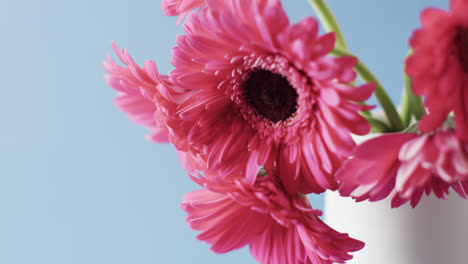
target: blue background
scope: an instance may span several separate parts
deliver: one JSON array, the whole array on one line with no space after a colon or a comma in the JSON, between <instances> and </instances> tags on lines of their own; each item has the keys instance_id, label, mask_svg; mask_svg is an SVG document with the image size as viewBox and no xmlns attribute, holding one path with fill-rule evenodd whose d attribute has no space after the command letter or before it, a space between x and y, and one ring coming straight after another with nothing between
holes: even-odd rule
<instances>
[{"instance_id":1,"label":"blue background","mask_svg":"<svg viewBox=\"0 0 468 264\"><path fill-rule=\"evenodd\" d=\"M254 263L247 248L224 255L215 255L208 250L209 246L194 239L196 233L185 226L185 214L179 207L183 194L197 188L186 176L178 164L175 153L170 145L156 145L144 140L145 130L133 124L111 103L116 94L104 81L101 63L107 53L113 53L110 43L112 39L121 47L127 48L140 66L146 59L155 60L161 71L166 74L170 69L170 47L174 45L175 36L182 33L182 28L175 25L176 18L164 17L160 10L160 1L87 0L77 1L42 0L1 0L0 5L0 123L0 264L57 264L203 263ZM386 1L364 0L357 1L329 0L329 4L340 22L350 50L360 57L378 76L395 101L399 101L402 84L403 59L407 51L407 40L412 30L419 26L419 13L427 5L448 7L448 0L402 0ZM305 0L290 0L282 2L293 23L313 13ZM314 207L323 208L322 196L312 197Z\"/></svg>"}]
</instances>

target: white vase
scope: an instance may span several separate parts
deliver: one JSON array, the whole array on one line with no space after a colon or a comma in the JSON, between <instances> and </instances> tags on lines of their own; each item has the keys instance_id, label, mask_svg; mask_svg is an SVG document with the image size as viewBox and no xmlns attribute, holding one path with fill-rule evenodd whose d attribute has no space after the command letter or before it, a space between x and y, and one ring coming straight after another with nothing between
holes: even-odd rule
<instances>
[{"instance_id":1,"label":"white vase","mask_svg":"<svg viewBox=\"0 0 468 264\"><path fill-rule=\"evenodd\" d=\"M356 203L351 197L342 197L336 192L329 191L325 193L325 222L337 231L347 233L352 237L367 243L363 249L353 254L354 258L346 263L355 264L468 264L468 201L460 197L455 191L451 190L446 200L439 200L432 194L428 197L424 195L416 208L412 209L408 203L396 209L390 209L390 199L372 203L367 201ZM363 140L358 138L357 142Z\"/></svg>"}]
</instances>

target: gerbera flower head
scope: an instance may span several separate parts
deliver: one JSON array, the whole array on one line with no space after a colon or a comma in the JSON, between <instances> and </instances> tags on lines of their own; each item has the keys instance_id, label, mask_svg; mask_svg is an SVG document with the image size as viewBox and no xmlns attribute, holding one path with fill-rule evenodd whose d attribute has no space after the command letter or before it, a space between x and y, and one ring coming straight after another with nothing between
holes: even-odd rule
<instances>
[{"instance_id":1,"label":"gerbera flower head","mask_svg":"<svg viewBox=\"0 0 468 264\"><path fill-rule=\"evenodd\" d=\"M307 18L291 26L279 0L234 0L229 2L209 0L206 7L196 13L189 14L184 25L186 35L177 37L177 45L173 50L173 65L177 68L168 75L174 86L191 93L191 97L177 106L177 116L169 116L167 122L175 145L220 175L244 175L239 173L248 161L254 159L268 170L276 163L285 188L288 192L319 193L327 189L336 189L337 185L333 175L354 146L350 133L365 134L369 132L369 123L357 112L370 109L354 102L366 100L374 90L373 83L354 88L348 84L357 76L353 70L357 62L353 56L333 57L326 55L334 48L335 38L333 33L318 36L318 22L313 18Z\"/></svg>"},{"instance_id":2,"label":"gerbera flower head","mask_svg":"<svg viewBox=\"0 0 468 264\"><path fill-rule=\"evenodd\" d=\"M320 211L311 208L306 198L300 195L291 195L284 191L278 180L271 176L258 177L253 185L241 180L236 180L232 182L217 183L210 181L200 175L193 178L196 182L208 188L191 192L185 195L181 207L188 213L187 220L188 225L193 229L202 231L196 238L212 245L211 250L216 253L223 253L249 245L251 253L259 263L270 264L295 263L320 264L342 263L353 257L347 253L357 251L363 247L364 243L351 238L346 234L339 233L328 226L319 219Z\"/></svg>"},{"instance_id":3,"label":"gerbera flower head","mask_svg":"<svg viewBox=\"0 0 468 264\"><path fill-rule=\"evenodd\" d=\"M428 195L432 192L440 199L444 199L451 187L464 199L468 193L468 144L464 143L457 138L453 130L444 128L435 132L426 133L422 135L414 133L400 133L386 134L369 140L357 146L351 158L344 162L342 167L337 173L337 178L341 184L339 190L341 195L354 197L357 201L367 200L376 201L390 196L392 200L392 207L398 207L411 200L411 206L415 207L419 202L424 192Z\"/></svg>"},{"instance_id":4,"label":"gerbera flower head","mask_svg":"<svg viewBox=\"0 0 468 264\"><path fill-rule=\"evenodd\" d=\"M108 84L118 92L117 97L114 102L122 111L126 113L131 120L153 132L153 134L147 137L149 140L160 143L165 143L170 141L170 136L169 129L166 124L166 116L171 115L175 115L177 104L184 101L191 93L183 93L176 87L172 86L168 76L159 74L156 65L153 61L146 61L142 69L136 64L126 49L119 50L113 41L112 43L114 50L118 57L126 67L119 65L107 54L108 61L103 62L103 66L106 71L105 78Z\"/></svg>"},{"instance_id":5,"label":"gerbera flower head","mask_svg":"<svg viewBox=\"0 0 468 264\"><path fill-rule=\"evenodd\" d=\"M195 9L203 7L207 4L205 0L162 0L161 4L161 8L163 12L166 16L175 16L180 15L179 20L178 18L177 24L179 24L183 19L186 15Z\"/></svg>"},{"instance_id":6,"label":"gerbera flower head","mask_svg":"<svg viewBox=\"0 0 468 264\"><path fill-rule=\"evenodd\" d=\"M174 16L187 13L194 10L195 9L203 6L206 4L205 0L162 0L161 3L161 7L164 14L168 16Z\"/></svg>"},{"instance_id":7,"label":"gerbera flower head","mask_svg":"<svg viewBox=\"0 0 468 264\"><path fill-rule=\"evenodd\" d=\"M164 143L169 141L168 136L168 130L164 123L164 119L155 117L155 113L157 113L157 106L153 101L153 97L158 95L157 87L160 83L164 83L168 76L160 76L153 61L147 61L142 69L137 65L125 49L119 50L113 42L112 44L119 59L128 67L119 66L108 54L108 62L103 62L103 66L107 73L105 77L108 84L118 92L117 97L114 102L122 111L126 113L132 121L149 129L154 133L147 138L156 142Z\"/></svg>"},{"instance_id":8,"label":"gerbera flower head","mask_svg":"<svg viewBox=\"0 0 468 264\"><path fill-rule=\"evenodd\" d=\"M406 61L406 72L412 79L412 88L415 93L425 97L424 104L429 114L422 119L419 128L422 132L432 131L441 126L449 113L453 111L455 115L456 131L458 138L468 142L468 1L462 0L452 0L449 12L434 8L429 8L423 11L421 16L422 28L415 31L410 40L410 44L414 52Z\"/></svg>"}]
</instances>

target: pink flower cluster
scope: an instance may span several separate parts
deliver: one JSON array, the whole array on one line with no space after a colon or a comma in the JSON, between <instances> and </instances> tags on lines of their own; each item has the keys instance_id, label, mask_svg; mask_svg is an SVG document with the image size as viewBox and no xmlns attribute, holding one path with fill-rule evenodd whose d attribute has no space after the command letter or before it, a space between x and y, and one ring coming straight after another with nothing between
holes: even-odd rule
<instances>
[{"instance_id":1,"label":"pink flower cluster","mask_svg":"<svg viewBox=\"0 0 468 264\"><path fill-rule=\"evenodd\" d=\"M254 175L247 178L256 178L254 183L238 180L228 183L223 181L213 182L198 174L198 178L192 177L194 181L207 188L189 193L184 196L182 207L188 214L187 223L193 229L202 231L197 238L208 243L212 244L211 251L218 253L224 253L244 246L249 244L252 255L260 263L340 263L352 257L346 252L360 250L364 244L330 228L319 219L320 211L311 208L306 198L298 193L291 195L283 189L279 177L271 176L258 176L253 170Z\"/></svg>"},{"instance_id":2,"label":"pink flower cluster","mask_svg":"<svg viewBox=\"0 0 468 264\"><path fill-rule=\"evenodd\" d=\"M155 142L171 142L178 150L181 163L194 180L205 188L185 195L182 207L188 214L187 221L190 227L203 232L197 238L211 244L214 252L221 253L249 245L253 256L261 263L343 263L352 257L349 253L361 249L364 244L330 228L317 217L322 213L311 208L304 193L322 193L327 189L338 189L338 184L333 176L355 145L350 133L365 135L371 130L369 124L358 112L371 108L357 103L368 99L374 88L373 83L356 87L349 85L357 77L353 69L358 60L350 56L335 57L327 55L334 48L335 38L334 33L318 35L318 22L311 16L294 25L290 24L279 0L240 0L162 1L162 8L167 15L179 15L188 17L183 25L186 34L177 38L177 46L172 50L174 70L167 75L159 74L154 62L146 62L142 68L138 67L126 51L115 48L117 55L127 67L120 66L110 58L104 64L108 84L118 91L117 104L131 119L154 132L148 137ZM194 8L199 8L198 12L190 13Z\"/></svg>"},{"instance_id":3,"label":"pink flower cluster","mask_svg":"<svg viewBox=\"0 0 468 264\"><path fill-rule=\"evenodd\" d=\"M415 32L410 42L414 51L406 63L406 70L412 81L414 93L423 96L428 113L419 124L419 131L388 134L372 139L356 147L350 134L367 135L371 126L359 112L372 109L360 102L366 101L374 91L374 83L353 87L357 59L351 56L330 56L335 44L335 33L319 35L318 21L310 17L291 25L278 0L163 0L161 7L166 15L180 15L178 23L187 18L183 24L185 35L177 37L171 60L175 69L167 75L160 74L154 62L148 61L140 68L125 50L114 49L124 66L120 66L109 57L104 64L108 84L119 92L115 104L133 120L153 132L147 137L154 142L172 142L179 154L179 159L191 179L204 188L185 195L181 207L188 213L187 222L190 227L201 232L197 238L210 244L213 252L223 253L249 245L252 254L259 263L289 263L320 264L343 263L353 257L349 253L361 249L365 244L332 229L320 220L321 212L310 207L306 194L338 189L342 195L354 197L358 201L366 200L375 201L391 196L393 208L410 201L416 207L424 192L444 199L450 188L466 199L468 190L468 1L453 0L451 12L429 9L422 14L423 28Z\"/></svg>"},{"instance_id":4,"label":"pink flower cluster","mask_svg":"<svg viewBox=\"0 0 468 264\"><path fill-rule=\"evenodd\" d=\"M468 190L468 144L461 142L450 129L443 129L434 133L428 133L421 135L414 133L396 133L386 134L367 141L357 147L353 153L354 156L345 162L336 175L337 179L342 182L340 189L341 195L354 197L358 201L366 200L377 201L390 196L392 200L392 207L397 207L409 201L413 207L417 206L424 192L428 195L432 192L439 198L444 198L452 187L462 198L467 198Z\"/></svg>"},{"instance_id":5,"label":"pink flower cluster","mask_svg":"<svg viewBox=\"0 0 468 264\"><path fill-rule=\"evenodd\" d=\"M422 28L414 32L409 42L414 52L406 61L406 72L412 80L411 85L414 93L424 97L424 106L428 112L418 124L419 133L402 133L388 134L369 140L355 149L351 158L345 162L336 175L341 184L340 193L345 196L351 196L358 201L366 200L377 201L390 196L392 200L392 207L397 207L409 201L413 207L417 205L424 192L428 195L432 192L439 198L444 198L452 187L462 198L467 198L468 190L468 0L452 0L449 12L433 8L426 9L421 16Z\"/></svg>"},{"instance_id":6,"label":"pink flower cluster","mask_svg":"<svg viewBox=\"0 0 468 264\"><path fill-rule=\"evenodd\" d=\"M406 60L406 71L412 79L412 86L415 93L424 97L428 113L421 121L419 128L422 132L432 131L440 127L450 113L454 111L457 137L464 141L468 141L468 2L464 0L451 0L451 10L447 11L431 8L426 9L421 16L422 28L414 32L410 40L410 44L413 49L413 54Z\"/></svg>"}]
</instances>

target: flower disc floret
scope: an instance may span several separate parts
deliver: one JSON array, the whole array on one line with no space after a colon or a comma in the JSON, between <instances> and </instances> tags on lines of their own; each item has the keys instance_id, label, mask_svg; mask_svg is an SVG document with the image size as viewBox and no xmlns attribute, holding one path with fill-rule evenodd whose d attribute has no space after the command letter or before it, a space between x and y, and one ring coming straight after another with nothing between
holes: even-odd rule
<instances>
[{"instance_id":1,"label":"flower disc floret","mask_svg":"<svg viewBox=\"0 0 468 264\"><path fill-rule=\"evenodd\" d=\"M306 122L310 123L314 116L302 117L311 111L303 111L297 106L307 105L308 108L313 108L315 104L313 88L306 77L291 65L287 59L279 56L258 56L247 57L244 61L242 65L233 70L231 75L223 82L217 88L225 91L227 96L231 98L232 102L236 104L235 108L257 133L261 139L267 138L271 136L275 136L281 138L289 143L293 143L300 138L299 131L302 127L304 131L308 128ZM300 119L295 119L301 112L305 112Z\"/></svg>"}]
</instances>

